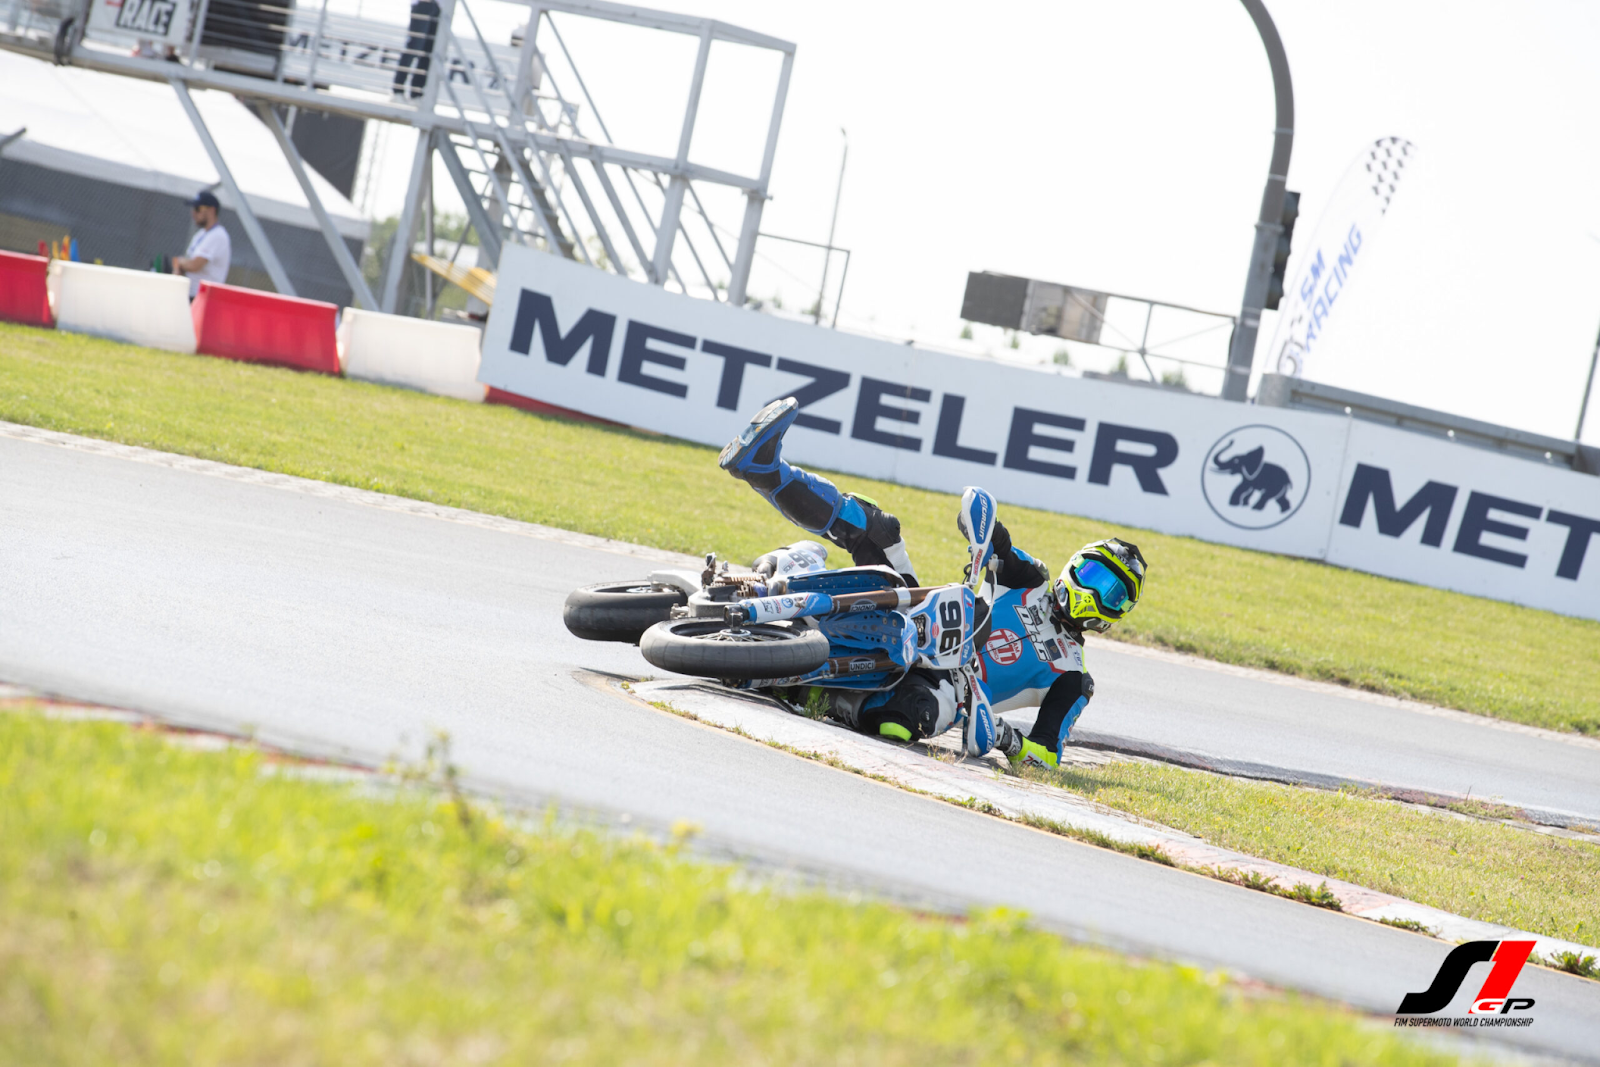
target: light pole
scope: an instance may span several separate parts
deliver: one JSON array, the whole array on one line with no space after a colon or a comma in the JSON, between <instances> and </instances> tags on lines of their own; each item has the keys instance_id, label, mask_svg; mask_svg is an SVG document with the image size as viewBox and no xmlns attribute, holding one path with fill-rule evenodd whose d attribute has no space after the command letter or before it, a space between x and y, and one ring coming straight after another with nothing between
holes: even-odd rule
<instances>
[{"instance_id":1,"label":"light pole","mask_svg":"<svg viewBox=\"0 0 1600 1067\"><path fill-rule=\"evenodd\" d=\"M1581 442L1585 421L1596 373L1596 367L1600 360L1600 337L1597 337L1594 351L1591 357L1591 364L1578 416L1577 425L1574 436L1574 442Z\"/></svg>"},{"instance_id":2,"label":"light pole","mask_svg":"<svg viewBox=\"0 0 1600 1067\"><path fill-rule=\"evenodd\" d=\"M842 192L842 185L848 153L848 137L846 129L841 126L841 134L844 141L835 199L825 255L821 281L814 313L814 324L819 324L820 320L833 248L840 199Z\"/></svg>"},{"instance_id":3,"label":"light pole","mask_svg":"<svg viewBox=\"0 0 1600 1067\"><path fill-rule=\"evenodd\" d=\"M1277 30L1262 0L1241 0L1255 24L1267 52L1274 83L1276 116L1274 146L1262 200L1239 320L1233 336L1222 394L1225 400L1246 401L1262 308L1265 303L1277 240L1282 229L1281 220L1288 169L1293 139L1293 95L1287 59Z\"/></svg>"}]
</instances>

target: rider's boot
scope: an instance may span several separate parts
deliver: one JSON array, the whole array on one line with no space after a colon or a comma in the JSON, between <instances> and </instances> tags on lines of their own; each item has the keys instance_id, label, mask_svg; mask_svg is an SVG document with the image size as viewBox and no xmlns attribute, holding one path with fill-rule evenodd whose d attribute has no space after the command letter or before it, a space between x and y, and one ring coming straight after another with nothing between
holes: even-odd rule
<instances>
[{"instance_id":1,"label":"rider's boot","mask_svg":"<svg viewBox=\"0 0 1600 1067\"><path fill-rule=\"evenodd\" d=\"M1026 737L1008 722L1002 719L997 721L997 737L995 748L1005 754L1009 762L1015 766L1038 766L1054 768L1058 766L1059 760L1058 754Z\"/></svg>"},{"instance_id":2,"label":"rider's boot","mask_svg":"<svg viewBox=\"0 0 1600 1067\"><path fill-rule=\"evenodd\" d=\"M871 499L841 492L831 481L783 461L781 454L782 438L798 416L800 407L793 397L776 400L762 409L740 435L723 448L718 464L735 477L747 482L791 522L846 549L857 565L887 565L898 571L910 586L918 584L896 518L880 509Z\"/></svg>"}]
</instances>

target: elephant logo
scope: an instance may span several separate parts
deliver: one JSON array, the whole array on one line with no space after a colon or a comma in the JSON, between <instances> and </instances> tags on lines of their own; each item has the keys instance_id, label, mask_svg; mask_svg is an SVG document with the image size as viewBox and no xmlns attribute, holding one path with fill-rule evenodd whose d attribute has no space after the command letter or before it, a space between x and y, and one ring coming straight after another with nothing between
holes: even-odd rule
<instances>
[{"instance_id":1,"label":"elephant logo","mask_svg":"<svg viewBox=\"0 0 1600 1067\"><path fill-rule=\"evenodd\" d=\"M1297 441L1285 431L1264 424L1240 427L1223 436L1207 451L1202 472L1202 489L1210 507L1224 522L1243 529L1268 529L1292 518L1306 498L1311 478L1309 459Z\"/></svg>"},{"instance_id":2,"label":"elephant logo","mask_svg":"<svg viewBox=\"0 0 1600 1067\"><path fill-rule=\"evenodd\" d=\"M1285 513L1292 509L1287 495L1294 485L1287 470L1275 464L1265 462L1265 447L1259 445L1247 453L1236 453L1224 459L1222 455L1233 443L1231 439L1213 454L1212 461L1215 470L1240 476L1240 480L1228 499L1229 507L1247 506L1261 512L1269 502L1275 503Z\"/></svg>"}]
</instances>

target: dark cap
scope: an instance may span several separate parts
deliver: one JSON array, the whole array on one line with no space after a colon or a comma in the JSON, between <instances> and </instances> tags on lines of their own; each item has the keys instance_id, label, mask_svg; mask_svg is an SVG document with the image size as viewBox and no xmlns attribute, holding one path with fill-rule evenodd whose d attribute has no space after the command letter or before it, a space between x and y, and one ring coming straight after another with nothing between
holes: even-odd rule
<instances>
[{"instance_id":1,"label":"dark cap","mask_svg":"<svg viewBox=\"0 0 1600 1067\"><path fill-rule=\"evenodd\" d=\"M201 190L189 203L190 208L196 208L204 206L220 209L220 204L216 196L208 190Z\"/></svg>"}]
</instances>

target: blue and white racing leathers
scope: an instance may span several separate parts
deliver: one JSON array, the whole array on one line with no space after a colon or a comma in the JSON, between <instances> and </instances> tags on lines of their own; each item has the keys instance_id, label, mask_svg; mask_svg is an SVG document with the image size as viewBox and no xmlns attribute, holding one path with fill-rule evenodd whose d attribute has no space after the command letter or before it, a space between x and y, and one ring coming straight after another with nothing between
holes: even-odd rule
<instances>
[{"instance_id":1,"label":"blue and white racing leathers","mask_svg":"<svg viewBox=\"0 0 1600 1067\"><path fill-rule=\"evenodd\" d=\"M992 631L975 670L995 712L1038 704L1041 710L1028 738L1056 753L1093 693L1093 682L1084 670L1081 634L1059 624L1050 594L1048 569L1012 545L1006 528L997 521L992 541L999 593L992 612ZM725 450L721 465L732 475L745 481L795 524L848 550L856 565L890 565L911 585L918 584L897 520L868 499L840 491L831 481L781 459L782 432L794 421L794 409L769 404L752 423L749 442L738 439ZM926 738L946 731L967 719L964 683L951 672L915 668L891 691L872 693L819 689L789 695L866 733ZM996 739L992 722L981 730L967 730L967 749L975 755L989 751Z\"/></svg>"},{"instance_id":2,"label":"blue and white racing leathers","mask_svg":"<svg viewBox=\"0 0 1600 1067\"><path fill-rule=\"evenodd\" d=\"M997 524L995 539L998 590L990 618L990 634L979 661L979 674L995 713L1038 705L1040 711L1028 739L1057 753L1093 694L1093 680L1086 670L1081 632L1062 625L1051 594L1048 568L1021 550L1013 547L1003 525Z\"/></svg>"}]
</instances>

